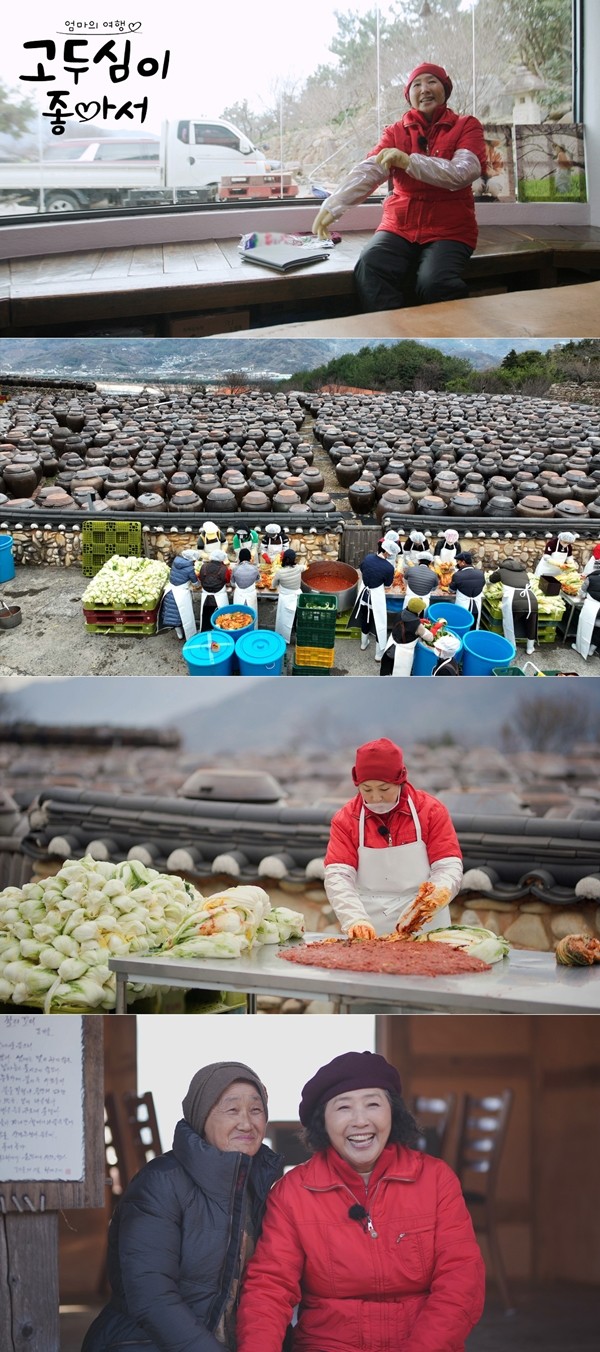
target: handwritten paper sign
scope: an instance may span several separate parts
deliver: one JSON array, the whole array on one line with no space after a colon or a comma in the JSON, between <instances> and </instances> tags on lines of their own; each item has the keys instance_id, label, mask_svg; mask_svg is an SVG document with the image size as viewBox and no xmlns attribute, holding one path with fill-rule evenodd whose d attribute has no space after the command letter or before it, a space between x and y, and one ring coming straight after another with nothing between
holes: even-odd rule
<instances>
[{"instance_id":1,"label":"handwritten paper sign","mask_svg":"<svg viewBox=\"0 0 600 1352\"><path fill-rule=\"evenodd\" d=\"M7 1015L0 1018L0 1181L76 1181L84 1178L84 1087L83 1026L81 1016L44 1017L39 1015Z\"/></svg>"}]
</instances>

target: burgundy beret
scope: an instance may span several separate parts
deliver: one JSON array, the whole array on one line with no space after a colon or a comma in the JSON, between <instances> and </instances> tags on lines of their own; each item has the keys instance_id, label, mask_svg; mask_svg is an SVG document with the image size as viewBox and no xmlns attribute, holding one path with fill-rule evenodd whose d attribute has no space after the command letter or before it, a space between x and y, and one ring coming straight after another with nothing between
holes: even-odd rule
<instances>
[{"instance_id":1,"label":"burgundy beret","mask_svg":"<svg viewBox=\"0 0 600 1352\"><path fill-rule=\"evenodd\" d=\"M397 1070L381 1055L367 1051L344 1053L319 1069L303 1088L299 1111L300 1120L304 1127L308 1125L314 1111L318 1106L343 1093L361 1089L379 1088L401 1094L401 1081Z\"/></svg>"},{"instance_id":2,"label":"burgundy beret","mask_svg":"<svg viewBox=\"0 0 600 1352\"><path fill-rule=\"evenodd\" d=\"M409 75L404 90L404 94L407 101L409 101L409 93L412 82L421 74L432 74L441 82L444 88L447 100L449 98L453 87L452 81L444 68L432 63L425 62L416 67Z\"/></svg>"}]
</instances>

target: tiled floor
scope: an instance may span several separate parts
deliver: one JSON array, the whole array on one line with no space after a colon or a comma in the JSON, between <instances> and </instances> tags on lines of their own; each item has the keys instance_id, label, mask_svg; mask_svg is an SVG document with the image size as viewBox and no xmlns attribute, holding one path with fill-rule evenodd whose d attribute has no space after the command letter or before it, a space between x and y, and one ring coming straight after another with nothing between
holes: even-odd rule
<instances>
[{"instance_id":1,"label":"tiled floor","mask_svg":"<svg viewBox=\"0 0 600 1352\"><path fill-rule=\"evenodd\" d=\"M590 1287L555 1286L539 1290L526 1289L514 1293L518 1309L514 1316L506 1316L494 1297L490 1297L483 1319L467 1342L468 1352L572 1352L596 1352L599 1340L598 1293ZM66 1307L61 1316L61 1352L80 1352L82 1337L97 1311L91 1307Z\"/></svg>"}]
</instances>

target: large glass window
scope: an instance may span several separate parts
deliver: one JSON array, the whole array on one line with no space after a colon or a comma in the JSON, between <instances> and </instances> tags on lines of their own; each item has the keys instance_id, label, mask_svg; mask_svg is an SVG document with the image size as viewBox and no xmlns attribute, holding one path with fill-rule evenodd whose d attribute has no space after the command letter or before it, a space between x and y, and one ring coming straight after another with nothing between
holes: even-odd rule
<instances>
[{"instance_id":1,"label":"large glass window","mask_svg":"<svg viewBox=\"0 0 600 1352\"><path fill-rule=\"evenodd\" d=\"M44 0L31 0L5 24L0 62L0 218L63 210L94 210L225 201L234 198L298 200L325 196L376 143L384 125L399 119L406 107L403 91L407 73L424 59L445 65L454 82L451 104L459 113L474 113L489 128L490 154L511 142L510 126L573 123L572 0L397 0L390 4L353 0L349 9L339 8L339 0L305 0L298 12L284 13L279 0L231 0L223 7L173 7L166 25L163 4L150 0L121 19L55 18ZM501 196L517 197L516 176L508 175ZM512 135L514 167L518 140ZM102 0L101 15L111 13Z\"/></svg>"}]
</instances>

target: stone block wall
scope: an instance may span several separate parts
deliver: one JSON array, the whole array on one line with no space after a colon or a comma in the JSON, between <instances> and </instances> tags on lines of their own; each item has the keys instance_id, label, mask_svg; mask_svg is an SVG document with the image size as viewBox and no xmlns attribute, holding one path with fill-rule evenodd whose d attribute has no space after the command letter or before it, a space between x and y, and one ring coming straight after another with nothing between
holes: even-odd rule
<instances>
[{"instance_id":1,"label":"stone block wall","mask_svg":"<svg viewBox=\"0 0 600 1352\"><path fill-rule=\"evenodd\" d=\"M52 527L45 529L32 523L11 528L15 561L20 565L45 565L67 567L80 564L82 557L82 539L80 526ZM546 543L546 535L520 539L517 527L513 532L494 535L490 529L482 540L478 534L466 532L461 536L461 547L470 550L486 571L496 568L500 560L516 554L525 560L529 571L533 571ZM324 559L334 561L340 557L342 532L334 529L326 530L305 527L290 531L291 544L305 565ZM149 557L165 560L173 553L194 546L196 538L196 531L163 531L143 523L145 547ZM574 545L574 555L582 571L590 555L594 541L590 538ZM235 532L232 526L227 533L229 545ZM600 522L597 535L600 540Z\"/></svg>"}]
</instances>

